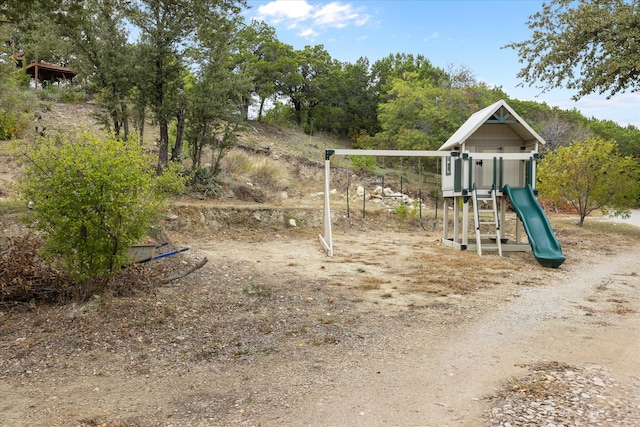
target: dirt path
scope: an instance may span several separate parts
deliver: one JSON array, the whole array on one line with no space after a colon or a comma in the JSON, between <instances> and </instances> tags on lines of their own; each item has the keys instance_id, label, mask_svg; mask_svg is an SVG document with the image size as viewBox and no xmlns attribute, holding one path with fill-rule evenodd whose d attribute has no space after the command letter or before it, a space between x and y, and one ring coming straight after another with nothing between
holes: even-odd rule
<instances>
[{"instance_id":1,"label":"dirt path","mask_svg":"<svg viewBox=\"0 0 640 427\"><path fill-rule=\"evenodd\" d=\"M312 395L291 410L292 415L281 420L288 425L342 425L383 426L387 425L452 426L478 426L486 404L482 398L491 395L501 383L515 375L522 375L524 370L516 365L548 361L558 361L574 365L595 364L607 367L623 382L640 380L640 278L637 274L640 270L639 247L635 250L607 259L605 265L572 265L548 286L523 289L519 296L511 299L497 310L444 337L427 325L418 325L405 335L393 337L386 345L387 351L362 362L350 372L336 375L336 383L331 391L320 396ZM615 297L626 302L636 312L631 316L616 315L614 310L592 313L586 305L600 304ZM309 423L301 422L297 414L305 414Z\"/></svg>"}]
</instances>

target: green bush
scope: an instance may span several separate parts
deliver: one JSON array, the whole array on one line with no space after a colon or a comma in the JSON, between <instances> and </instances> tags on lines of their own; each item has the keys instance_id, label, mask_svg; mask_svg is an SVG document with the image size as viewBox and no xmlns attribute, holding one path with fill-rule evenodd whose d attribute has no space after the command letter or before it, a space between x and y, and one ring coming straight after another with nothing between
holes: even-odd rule
<instances>
[{"instance_id":1,"label":"green bush","mask_svg":"<svg viewBox=\"0 0 640 427\"><path fill-rule=\"evenodd\" d=\"M86 291L84 297L98 291L127 261L128 247L144 238L149 227L161 211L166 194L182 189L183 181L172 168L159 177L155 175L155 164L136 141L123 141L112 135L101 137L89 131L75 131L79 133L52 133L20 148L26 166L19 185L23 199L35 202L25 218L28 225L43 232L43 257L71 275Z\"/></svg>"},{"instance_id":2,"label":"green bush","mask_svg":"<svg viewBox=\"0 0 640 427\"><path fill-rule=\"evenodd\" d=\"M23 85L26 74L20 71L16 71L15 66L4 64L0 62L0 140L12 139L18 136L28 127L30 122L29 117L35 105L36 100L31 91L26 89Z\"/></svg>"},{"instance_id":3,"label":"green bush","mask_svg":"<svg viewBox=\"0 0 640 427\"><path fill-rule=\"evenodd\" d=\"M350 158L353 168L365 174L374 172L376 163L376 158L372 156L368 156L364 155L360 156L353 155L355 156L350 156Z\"/></svg>"},{"instance_id":4,"label":"green bush","mask_svg":"<svg viewBox=\"0 0 640 427\"><path fill-rule=\"evenodd\" d=\"M89 100L88 94L82 89L78 87L68 87L62 89L60 95L60 101L67 104L76 104L85 102Z\"/></svg>"},{"instance_id":5,"label":"green bush","mask_svg":"<svg viewBox=\"0 0 640 427\"><path fill-rule=\"evenodd\" d=\"M396 214L399 219L404 219L408 217L410 213L409 211L409 207L406 203L402 202L395 209Z\"/></svg>"},{"instance_id":6,"label":"green bush","mask_svg":"<svg viewBox=\"0 0 640 427\"><path fill-rule=\"evenodd\" d=\"M44 101L60 102L62 96L61 92L57 86L49 84L42 86L40 90L37 92L40 99Z\"/></svg>"},{"instance_id":7,"label":"green bush","mask_svg":"<svg viewBox=\"0 0 640 427\"><path fill-rule=\"evenodd\" d=\"M8 112L0 109L0 140L6 140L14 138L18 136L25 127L26 120L25 119L25 115L13 112Z\"/></svg>"}]
</instances>

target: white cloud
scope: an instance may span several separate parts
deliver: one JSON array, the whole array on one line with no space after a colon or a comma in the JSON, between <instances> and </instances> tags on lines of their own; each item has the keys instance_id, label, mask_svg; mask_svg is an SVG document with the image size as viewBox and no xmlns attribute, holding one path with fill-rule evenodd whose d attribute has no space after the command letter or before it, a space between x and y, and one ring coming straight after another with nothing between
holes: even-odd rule
<instances>
[{"instance_id":1,"label":"white cloud","mask_svg":"<svg viewBox=\"0 0 640 427\"><path fill-rule=\"evenodd\" d=\"M286 1L284 0L276 0L258 7L258 15L262 18L271 22L278 23L288 20L299 21L310 19L314 8L305 0Z\"/></svg>"},{"instance_id":2,"label":"white cloud","mask_svg":"<svg viewBox=\"0 0 640 427\"><path fill-rule=\"evenodd\" d=\"M438 32L433 32L432 34L424 38L423 41L427 42L427 41L435 39L439 39L440 36Z\"/></svg>"},{"instance_id":3,"label":"white cloud","mask_svg":"<svg viewBox=\"0 0 640 427\"><path fill-rule=\"evenodd\" d=\"M318 33L312 29L311 28L307 28L300 31L298 34L299 35L303 37L312 39L318 36Z\"/></svg>"},{"instance_id":4,"label":"white cloud","mask_svg":"<svg viewBox=\"0 0 640 427\"><path fill-rule=\"evenodd\" d=\"M361 14L360 10L354 8L351 4L347 3L331 2L331 3L315 9L313 16L315 24L322 26L336 28L343 28L353 23L356 25L363 25L368 21L369 17Z\"/></svg>"},{"instance_id":5,"label":"white cloud","mask_svg":"<svg viewBox=\"0 0 640 427\"><path fill-rule=\"evenodd\" d=\"M314 5L305 0L275 0L258 7L256 17L265 21L272 25L284 24L290 29L303 27L307 28L297 33L303 37L312 38L319 36L318 28L345 28L351 25L362 26L369 22L370 16L364 12L362 8L355 8L352 4L336 1L326 4Z\"/></svg>"}]
</instances>

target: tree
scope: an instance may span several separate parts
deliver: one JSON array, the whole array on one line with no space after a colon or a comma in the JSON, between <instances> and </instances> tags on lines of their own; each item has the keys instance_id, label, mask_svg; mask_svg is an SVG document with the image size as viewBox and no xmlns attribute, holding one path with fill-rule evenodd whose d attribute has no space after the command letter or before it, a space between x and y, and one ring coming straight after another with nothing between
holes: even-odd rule
<instances>
[{"instance_id":1,"label":"tree","mask_svg":"<svg viewBox=\"0 0 640 427\"><path fill-rule=\"evenodd\" d=\"M338 66L332 60L329 54L321 44L313 47L307 46L302 50L290 51L288 55L278 62L281 73L276 83L276 87L279 94L289 99L295 111L296 124L304 127L305 132L311 133L315 130L314 123L314 110L321 102L323 91L330 87L329 82L331 70Z\"/></svg>"},{"instance_id":2,"label":"tree","mask_svg":"<svg viewBox=\"0 0 640 427\"><path fill-rule=\"evenodd\" d=\"M236 137L239 125L244 119L238 112L244 95L250 92L251 85L245 75L234 73L234 59L229 50L228 39L223 35L227 32L210 31L208 36L202 35L207 40L206 47L200 49L197 58L200 70L186 94L187 104L187 121L185 133L189 146L194 177L200 173L206 178L214 178L220 171L220 161L236 143ZM207 147L212 154L209 168L202 168L202 155Z\"/></svg>"},{"instance_id":3,"label":"tree","mask_svg":"<svg viewBox=\"0 0 640 427\"><path fill-rule=\"evenodd\" d=\"M277 40L274 28L261 21L253 20L250 25L242 27L238 34L238 50L234 57L234 69L236 73L251 81L253 85L242 97L241 111L244 118L248 120L250 107L255 93L259 100L257 120L261 121L266 99L276 94L275 83L277 76L277 70L276 66L279 56L279 51L282 47L282 43Z\"/></svg>"},{"instance_id":4,"label":"tree","mask_svg":"<svg viewBox=\"0 0 640 427\"><path fill-rule=\"evenodd\" d=\"M542 196L558 204L570 204L579 216L579 225L582 226L586 217L596 209L613 216L628 216L630 207L637 205L640 194L640 167L634 159L628 156L623 156L618 153L616 143L599 138L590 138L583 141L575 141L568 146L560 147L544 156L539 163L538 172L538 188Z\"/></svg>"},{"instance_id":5,"label":"tree","mask_svg":"<svg viewBox=\"0 0 640 427\"><path fill-rule=\"evenodd\" d=\"M132 48L127 41L127 32L124 25L123 6L117 1L85 0L83 9L79 10L73 15L64 15L58 18L58 32L72 43L75 54L74 66L88 82L88 89L96 94L97 104L107 111L109 117L96 116L106 129L126 139L129 137L129 111L127 98L134 84L130 71L133 67Z\"/></svg>"},{"instance_id":6,"label":"tree","mask_svg":"<svg viewBox=\"0 0 640 427\"><path fill-rule=\"evenodd\" d=\"M128 247L144 238L151 222L158 215L167 191L180 189L183 181L174 173L166 172L160 177L156 176L153 161L136 142L115 137L112 133L105 139L88 130L75 134L51 133L32 144L21 144L26 167L20 181L21 196L26 200L34 201L33 209L29 210L27 220L32 227L43 232L44 241L43 256L50 261L58 261L59 267L68 272L79 285L81 293L86 297L97 291L127 262Z\"/></svg>"},{"instance_id":7,"label":"tree","mask_svg":"<svg viewBox=\"0 0 640 427\"><path fill-rule=\"evenodd\" d=\"M466 83L451 83L457 81L456 76L441 80L443 84L437 85L430 80L421 79L418 74L407 72L404 78L393 78L391 88L386 96L387 101L379 105L378 116L382 128L387 140L392 142L391 148L404 149L435 150L464 123L467 117L479 109L500 99L503 94L500 90L490 89L486 85L477 83L471 86L466 86L471 80Z\"/></svg>"},{"instance_id":8,"label":"tree","mask_svg":"<svg viewBox=\"0 0 640 427\"><path fill-rule=\"evenodd\" d=\"M215 32L217 27L228 28L224 24L228 19L238 15L241 8L247 4L242 0L133 0L128 3L127 17L134 26L140 30L140 43L144 45L144 75L149 80L145 86L150 89L150 107L160 128L158 172L166 167L169 159L169 122L178 115L181 103L180 91L183 86L181 77L186 65L188 50L198 46L202 35Z\"/></svg>"},{"instance_id":9,"label":"tree","mask_svg":"<svg viewBox=\"0 0 640 427\"><path fill-rule=\"evenodd\" d=\"M638 39L640 35L640 1L612 0L593 1L589 0L553 0L549 3L543 3L542 10L531 16L527 24L534 32L529 40L509 44L504 47L517 49L521 63L525 64L517 75L532 86L535 82L543 82L542 91L565 86L576 91L574 99L596 92L600 94L608 93L608 97L627 90L634 92L640 90L640 49L638 49Z\"/></svg>"}]
</instances>

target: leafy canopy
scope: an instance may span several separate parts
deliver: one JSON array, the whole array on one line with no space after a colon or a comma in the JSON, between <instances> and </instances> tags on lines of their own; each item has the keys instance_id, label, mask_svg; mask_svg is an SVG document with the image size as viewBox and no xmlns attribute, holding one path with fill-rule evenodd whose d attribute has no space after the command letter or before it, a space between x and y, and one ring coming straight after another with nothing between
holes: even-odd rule
<instances>
[{"instance_id":1,"label":"leafy canopy","mask_svg":"<svg viewBox=\"0 0 640 427\"><path fill-rule=\"evenodd\" d=\"M600 94L608 93L609 97L628 89L634 92L640 90L640 50L638 46L640 34L640 2L636 0L595 0L553 0L548 3L544 3L541 11L531 16L527 24L533 33L530 39L522 42L512 43L504 46L518 50L520 62L526 64L517 75L531 85L536 82L544 82L543 91L564 86L576 92L575 99L596 92Z\"/></svg>"},{"instance_id":2,"label":"leafy canopy","mask_svg":"<svg viewBox=\"0 0 640 427\"><path fill-rule=\"evenodd\" d=\"M35 202L26 219L32 227L43 232L44 243L43 254L46 259L60 262L60 267L69 273L78 283L93 287L102 284L127 262L128 247L145 237L149 226L159 213L166 195L181 188L182 180L169 171L157 178L151 159L134 140L122 140L112 135L102 138L88 131L83 131L76 134L54 133L21 147L26 168L21 178L20 187L22 198Z\"/></svg>"},{"instance_id":3,"label":"leafy canopy","mask_svg":"<svg viewBox=\"0 0 640 427\"><path fill-rule=\"evenodd\" d=\"M623 156L618 153L616 142L597 138L590 138L583 141L575 141L568 146L563 146L545 155L539 163L538 172L538 188L543 196L558 204L570 204L579 216L579 226L583 225L585 217L596 210L614 216L628 216L630 208L637 204L640 193L640 166L631 156Z\"/></svg>"}]
</instances>

